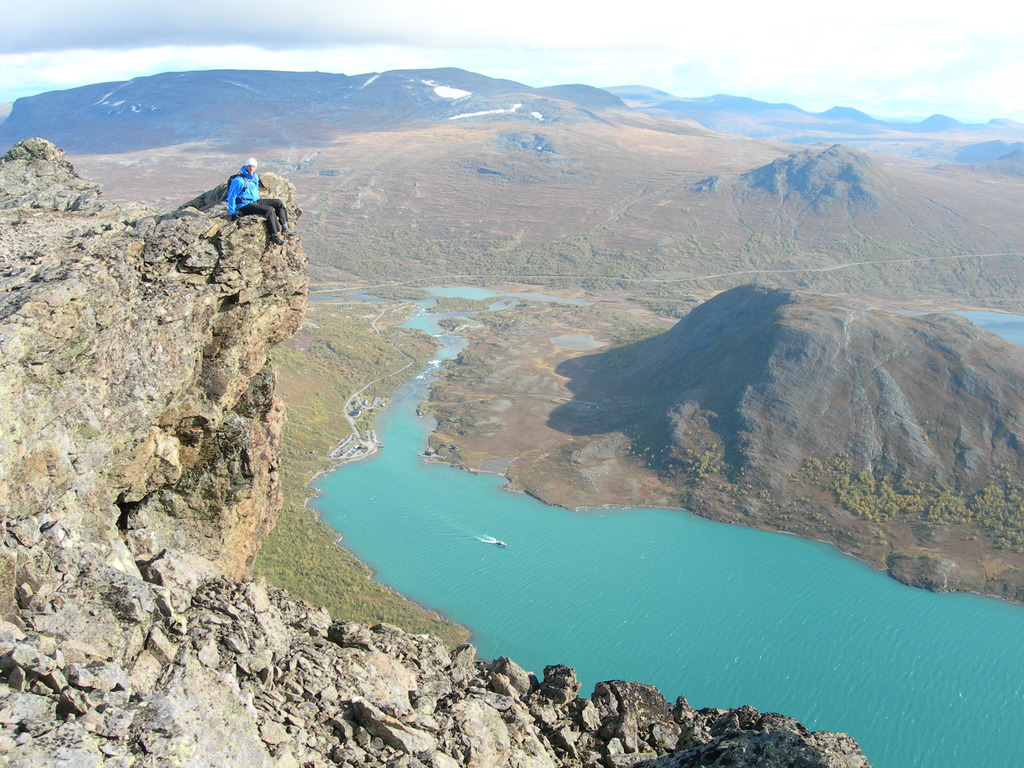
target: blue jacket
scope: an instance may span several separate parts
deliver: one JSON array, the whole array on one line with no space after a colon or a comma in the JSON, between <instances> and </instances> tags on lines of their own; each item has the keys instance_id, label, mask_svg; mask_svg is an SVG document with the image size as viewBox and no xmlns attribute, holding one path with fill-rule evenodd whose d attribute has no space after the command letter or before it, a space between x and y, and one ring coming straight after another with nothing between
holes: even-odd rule
<instances>
[{"instance_id":1,"label":"blue jacket","mask_svg":"<svg viewBox=\"0 0 1024 768\"><path fill-rule=\"evenodd\" d=\"M260 199L259 190L259 175L255 173L249 175L244 165L240 170L239 175L232 177L227 192L226 199L229 215L236 215L237 209L256 202Z\"/></svg>"}]
</instances>

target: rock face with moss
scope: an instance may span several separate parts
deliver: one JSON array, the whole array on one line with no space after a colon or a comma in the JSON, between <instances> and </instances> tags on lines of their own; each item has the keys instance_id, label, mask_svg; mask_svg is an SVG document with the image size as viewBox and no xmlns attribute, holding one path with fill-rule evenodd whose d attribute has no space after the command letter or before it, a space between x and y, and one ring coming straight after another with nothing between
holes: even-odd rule
<instances>
[{"instance_id":1,"label":"rock face with moss","mask_svg":"<svg viewBox=\"0 0 1024 768\"><path fill-rule=\"evenodd\" d=\"M468 644L449 651L438 639L339 620L247 575L252 559L281 506L277 476L283 415L266 362L267 348L298 328L306 301L305 259L297 241L270 248L261 221L227 222L218 190L172 213L109 204L97 187L77 177L56 146L37 139L20 143L0 161L0 673L0 761L12 766L375 766L484 767L629 766L669 755L681 765L713 765L730 753L733 765L867 766L853 739L838 734L811 734L792 719L747 710L694 710L681 699L672 707L650 686L618 681L603 683L585 700L571 668L549 666L540 681L508 659L485 663ZM271 194L293 204L291 185L267 174Z\"/></svg>"}]
</instances>

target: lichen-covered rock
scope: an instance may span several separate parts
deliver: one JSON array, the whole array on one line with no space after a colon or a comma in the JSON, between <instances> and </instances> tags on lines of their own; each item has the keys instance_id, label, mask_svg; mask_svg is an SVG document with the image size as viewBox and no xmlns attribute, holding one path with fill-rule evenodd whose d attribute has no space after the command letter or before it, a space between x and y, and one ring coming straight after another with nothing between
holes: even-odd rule
<instances>
[{"instance_id":1,"label":"lichen-covered rock","mask_svg":"<svg viewBox=\"0 0 1024 768\"><path fill-rule=\"evenodd\" d=\"M712 739L691 749L642 763L643 768L692 768L727 765L736 768L788 768L795 765L804 768L865 768L868 763L850 736L824 732L811 733L795 720L776 714L763 714L751 707L742 707L714 717L709 727Z\"/></svg>"},{"instance_id":2,"label":"lichen-covered rock","mask_svg":"<svg viewBox=\"0 0 1024 768\"><path fill-rule=\"evenodd\" d=\"M59 211L96 211L113 206L102 198L101 188L98 184L82 179L75 174L73 167L64 157L64 152L45 139L31 138L14 146L4 155L0 169L0 209L26 208Z\"/></svg>"},{"instance_id":3,"label":"lichen-covered rock","mask_svg":"<svg viewBox=\"0 0 1024 768\"><path fill-rule=\"evenodd\" d=\"M280 492L277 475L284 412L273 390L273 374L264 368L269 348L298 329L306 301L305 257L298 246L269 247L260 222L245 219L234 225L192 209L132 218L137 213L105 202L96 186L77 178L58 148L35 138L12 148L0 162L0 204L4 234L0 242L0 346L0 501L12 513L34 515L53 509L67 526L99 532L101 538L113 530L143 530L146 535L127 539L137 560L168 547L197 551L228 573L244 575L275 518Z\"/></svg>"}]
</instances>

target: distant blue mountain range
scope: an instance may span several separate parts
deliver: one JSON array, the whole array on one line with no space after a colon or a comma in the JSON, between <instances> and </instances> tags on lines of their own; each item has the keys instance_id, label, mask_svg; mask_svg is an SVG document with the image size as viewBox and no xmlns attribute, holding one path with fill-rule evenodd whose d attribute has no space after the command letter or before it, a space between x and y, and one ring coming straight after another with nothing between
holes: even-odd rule
<instances>
[{"instance_id":1,"label":"distant blue mountain range","mask_svg":"<svg viewBox=\"0 0 1024 768\"><path fill-rule=\"evenodd\" d=\"M412 123L513 118L538 123L572 120L593 120L600 111L628 108L615 96L602 89L581 85L535 88L458 69L396 70L352 76L340 74L226 70L169 73L46 93L16 100L9 116L0 125L0 144L6 146L32 136L43 136L71 152L126 152L200 140L228 147L276 146L333 140L340 133L387 129Z\"/></svg>"},{"instance_id":2,"label":"distant blue mountain range","mask_svg":"<svg viewBox=\"0 0 1024 768\"><path fill-rule=\"evenodd\" d=\"M75 153L118 153L199 142L230 150L250 151L279 146L313 145L335 140L340 134L394 129L408 124L495 121L535 124L603 121L615 115L642 115L665 121L690 121L712 131L799 144L842 143L865 150L895 153L949 162L977 163L999 158L1024 145L1024 124L997 119L985 124L967 124L939 114L917 122L882 121L853 108L837 106L820 113L811 113L789 103L771 103L724 94L689 99L644 86L620 86L601 89L578 83L541 88L452 68L347 75L312 72L221 70L167 73L40 94L17 100L0 126L0 145L5 147L32 136L42 136ZM943 145L941 150L921 149L922 144Z\"/></svg>"}]
</instances>

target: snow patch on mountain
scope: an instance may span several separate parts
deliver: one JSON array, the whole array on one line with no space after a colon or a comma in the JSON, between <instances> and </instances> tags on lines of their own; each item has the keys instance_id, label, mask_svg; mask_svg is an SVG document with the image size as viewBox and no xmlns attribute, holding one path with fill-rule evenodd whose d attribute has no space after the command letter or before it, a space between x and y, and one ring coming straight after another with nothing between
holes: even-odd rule
<instances>
[{"instance_id":1,"label":"snow patch on mountain","mask_svg":"<svg viewBox=\"0 0 1024 768\"><path fill-rule=\"evenodd\" d=\"M456 88L439 84L430 80L421 80L422 83L432 88L439 97L451 99L459 99L473 95L471 92Z\"/></svg>"},{"instance_id":2,"label":"snow patch on mountain","mask_svg":"<svg viewBox=\"0 0 1024 768\"><path fill-rule=\"evenodd\" d=\"M514 103L511 108L505 109L498 109L467 113L452 116L447 119L454 120L481 116L495 114L509 114L517 112L524 105L520 103Z\"/></svg>"}]
</instances>

